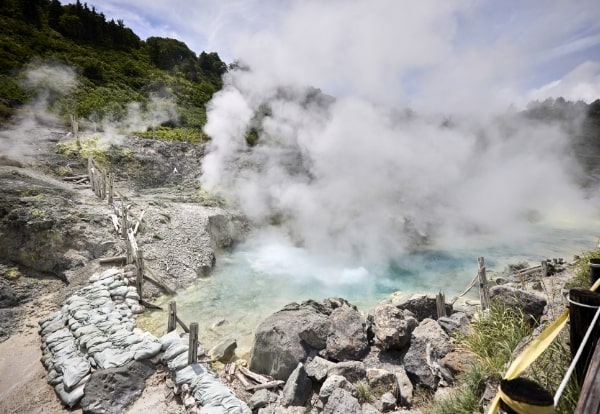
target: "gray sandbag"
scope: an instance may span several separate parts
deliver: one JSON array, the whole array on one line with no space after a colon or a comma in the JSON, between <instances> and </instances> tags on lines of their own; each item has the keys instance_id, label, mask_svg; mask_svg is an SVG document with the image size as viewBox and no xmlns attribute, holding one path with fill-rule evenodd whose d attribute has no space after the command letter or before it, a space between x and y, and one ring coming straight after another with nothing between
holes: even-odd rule
<instances>
[{"instance_id":1,"label":"gray sandbag","mask_svg":"<svg viewBox=\"0 0 600 414\"><path fill-rule=\"evenodd\" d=\"M210 373L197 376L191 383L192 394L203 408L211 408L222 407L227 414L251 414L252 412L246 404L234 396L230 389L223 385L215 375Z\"/></svg>"},{"instance_id":2,"label":"gray sandbag","mask_svg":"<svg viewBox=\"0 0 600 414\"><path fill-rule=\"evenodd\" d=\"M70 408L72 408L79 403L83 396L84 392L85 384L79 386L69 392L65 390L63 383L60 383L54 387L55 391L63 403Z\"/></svg>"},{"instance_id":3,"label":"gray sandbag","mask_svg":"<svg viewBox=\"0 0 600 414\"><path fill-rule=\"evenodd\" d=\"M107 348L102 351L95 354L94 359L98 367L99 368L103 369L122 366L126 364L133 359L133 352L117 348L112 348Z\"/></svg>"},{"instance_id":4,"label":"gray sandbag","mask_svg":"<svg viewBox=\"0 0 600 414\"><path fill-rule=\"evenodd\" d=\"M76 338L79 338L85 335L95 333L100 334L102 333L96 326L92 325L84 325L74 331L72 335Z\"/></svg>"},{"instance_id":5,"label":"gray sandbag","mask_svg":"<svg viewBox=\"0 0 600 414\"><path fill-rule=\"evenodd\" d=\"M167 363L168 366L171 371L177 371L181 369L186 367L188 364L188 353L182 353Z\"/></svg>"},{"instance_id":6,"label":"gray sandbag","mask_svg":"<svg viewBox=\"0 0 600 414\"><path fill-rule=\"evenodd\" d=\"M142 342L143 338L139 335L130 332L130 335L122 337L118 339L113 340L113 344L120 347L129 348L133 345Z\"/></svg>"},{"instance_id":7,"label":"gray sandbag","mask_svg":"<svg viewBox=\"0 0 600 414\"><path fill-rule=\"evenodd\" d=\"M135 315L139 315L144 313L145 312L145 308L143 305L137 304L136 305L132 305L130 309L132 314Z\"/></svg>"},{"instance_id":8,"label":"gray sandbag","mask_svg":"<svg viewBox=\"0 0 600 414\"><path fill-rule=\"evenodd\" d=\"M161 343L162 347L162 351L166 351L169 346L170 346L172 342L177 341L181 339L179 333L175 330L172 331L160 337L159 340Z\"/></svg>"},{"instance_id":9,"label":"gray sandbag","mask_svg":"<svg viewBox=\"0 0 600 414\"><path fill-rule=\"evenodd\" d=\"M198 363L194 363L176 372L175 379L176 385L189 384L198 376L208 373L208 369Z\"/></svg>"},{"instance_id":10,"label":"gray sandbag","mask_svg":"<svg viewBox=\"0 0 600 414\"><path fill-rule=\"evenodd\" d=\"M63 314L60 310L54 312L39 320L38 323L42 328L47 324L62 318Z\"/></svg>"},{"instance_id":11,"label":"gray sandbag","mask_svg":"<svg viewBox=\"0 0 600 414\"><path fill-rule=\"evenodd\" d=\"M171 344L166 350L162 357L162 361L170 361L182 353L188 351L189 345L187 341L179 340L171 342Z\"/></svg>"},{"instance_id":12,"label":"gray sandbag","mask_svg":"<svg viewBox=\"0 0 600 414\"><path fill-rule=\"evenodd\" d=\"M51 345L56 343L61 342L69 338L73 338L71 332L67 329L65 327L54 332L46 337L45 341L48 346L51 347Z\"/></svg>"},{"instance_id":13,"label":"gray sandbag","mask_svg":"<svg viewBox=\"0 0 600 414\"><path fill-rule=\"evenodd\" d=\"M113 345L111 342L107 341L108 342L104 342L96 344L87 348L87 353L91 355L93 355L106 349L109 348L113 347Z\"/></svg>"},{"instance_id":14,"label":"gray sandbag","mask_svg":"<svg viewBox=\"0 0 600 414\"><path fill-rule=\"evenodd\" d=\"M90 365L86 358L80 357L75 357L62 362L60 366L61 366L63 375L63 381L65 390L69 392L75 388L79 383L90 371Z\"/></svg>"},{"instance_id":15,"label":"gray sandbag","mask_svg":"<svg viewBox=\"0 0 600 414\"><path fill-rule=\"evenodd\" d=\"M65 328L65 323L60 319L53 321L45 326L41 331L40 334L43 337L59 330L63 328Z\"/></svg>"},{"instance_id":16,"label":"gray sandbag","mask_svg":"<svg viewBox=\"0 0 600 414\"><path fill-rule=\"evenodd\" d=\"M118 296L125 297L125 296L129 291L129 289L125 286L120 286L113 289L109 289L111 297L112 296Z\"/></svg>"},{"instance_id":17,"label":"gray sandbag","mask_svg":"<svg viewBox=\"0 0 600 414\"><path fill-rule=\"evenodd\" d=\"M134 356L134 360L139 361L139 360L152 358L161 352L161 343L157 340L143 340L142 342L135 344L131 347L131 352L132 350Z\"/></svg>"}]
</instances>

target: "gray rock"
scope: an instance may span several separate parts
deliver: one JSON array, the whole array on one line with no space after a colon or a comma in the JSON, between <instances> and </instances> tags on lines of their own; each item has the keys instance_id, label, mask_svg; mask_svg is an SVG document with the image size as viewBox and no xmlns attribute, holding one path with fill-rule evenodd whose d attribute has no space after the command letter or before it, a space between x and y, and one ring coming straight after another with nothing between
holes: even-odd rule
<instances>
[{"instance_id":1,"label":"gray rock","mask_svg":"<svg viewBox=\"0 0 600 414\"><path fill-rule=\"evenodd\" d=\"M395 374L384 369L376 368L372 368L367 370L366 375L367 381L373 393L378 397L385 393L393 390L396 383L397 382Z\"/></svg>"},{"instance_id":2,"label":"gray rock","mask_svg":"<svg viewBox=\"0 0 600 414\"><path fill-rule=\"evenodd\" d=\"M264 389L255 392L250 399L248 403L249 408L254 411L267 406L272 400L271 396L268 390Z\"/></svg>"},{"instance_id":3,"label":"gray rock","mask_svg":"<svg viewBox=\"0 0 600 414\"><path fill-rule=\"evenodd\" d=\"M237 343L235 339L226 339L221 342L208 351L212 361L229 362L235 355L235 351L237 347Z\"/></svg>"},{"instance_id":4,"label":"gray rock","mask_svg":"<svg viewBox=\"0 0 600 414\"><path fill-rule=\"evenodd\" d=\"M384 303L376 307L373 312L373 332L383 350L396 349L401 350L409 344L412 332L418 324L418 322L411 312L401 309L389 303Z\"/></svg>"},{"instance_id":5,"label":"gray rock","mask_svg":"<svg viewBox=\"0 0 600 414\"><path fill-rule=\"evenodd\" d=\"M388 392L384 394L383 394L379 400L377 402L377 408L382 412L388 412L394 410L396 406L396 399L393 394L394 393Z\"/></svg>"},{"instance_id":6,"label":"gray rock","mask_svg":"<svg viewBox=\"0 0 600 414\"><path fill-rule=\"evenodd\" d=\"M380 414L380 411L372 405L368 403L363 403L361 407L362 411L362 414Z\"/></svg>"},{"instance_id":7,"label":"gray rock","mask_svg":"<svg viewBox=\"0 0 600 414\"><path fill-rule=\"evenodd\" d=\"M341 388L336 388L329 398L322 412L324 414L361 414L362 412L361 407L357 399L349 392Z\"/></svg>"},{"instance_id":8,"label":"gray rock","mask_svg":"<svg viewBox=\"0 0 600 414\"><path fill-rule=\"evenodd\" d=\"M419 322L427 318L433 319L437 319L437 315L436 294L426 293L405 294L399 293L393 295L390 300L391 300L392 304L400 309L407 310L413 313ZM452 305L446 303L446 314L452 314Z\"/></svg>"},{"instance_id":9,"label":"gray rock","mask_svg":"<svg viewBox=\"0 0 600 414\"><path fill-rule=\"evenodd\" d=\"M291 374L284 386L282 396L282 404L284 407L293 406L304 406L312 392L312 382L308 377L302 363L299 363L296 369Z\"/></svg>"},{"instance_id":10,"label":"gray rock","mask_svg":"<svg viewBox=\"0 0 600 414\"><path fill-rule=\"evenodd\" d=\"M442 317L437 320L438 323L447 334L451 335L459 332L464 334L468 334L470 330L469 320L465 313L461 312L457 312L448 317Z\"/></svg>"},{"instance_id":11,"label":"gray rock","mask_svg":"<svg viewBox=\"0 0 600 414\"><path fill-rule=\"evenodd\" d=\"M336 361L357 360L363 357L368 351L369 347L366 332L366 328L361 316L355 306L342 306L334 309L329 317L330 323L329 331L326 340L326 348L325 353L328 358Z\"/></svg>"},{"instance_id":12,"label":"gray rock","mask_svg":"<svg viewBox=\"0 0 600 414\"><path fill-rule=\"evenodd\" d=\"M354 395L356 395L356 389L347 379L340 375L330 375L324 382L321 387L319 391L319 398L325 405L335 389L341 388L344 389Z\"/></svg>"},{"instance_id":13,"label":"gray rock","mask_svg":"<svg viewBox=\"0 0 600 414\"><path fill-rule=\"evenodd\" d=\"M395 372L397 382L400 395L398 399L399 404L407 406L411 406L413 402L413 397L414 389L413 385L408 376L403 366L400 370Z\"/></svg>"},{"instance_id":14,"label":"gray rock","mask_svg":"<svg viewBox=\"0 0 600 414\"><path fill-rule=\"evenodd\" d=\"M81 402L83 414L116 414L124 412L126 407L132 404L141 394L145 385L145 381L155 370L153 364L148 361L133 361L124 366L95 371L92 375L85 388L85 395Z\"/></svg>"},{"instance_id":15,"label":"gray rock","mask_svg":"<svg viewBox=\"0 0 600 414\"><path fill-rule=\"evenodd\" d=\"M490 289L489 295L490 301L496 301L507 307L517 307L525 314L537 321L538 321L542 314L547 303L546 299L540 295L513 288L505 285L495 286Z\"/></svg>"},{"instance_id":16,"label":"gray rock","mask_svg":"<svg viewBox=\"0 0 600 414\"><path fill-rule=\"evenodd\" d=\"M321 382L327 377L327 373L330 368L336 364L318 356L316 356L305 365L305 369L309 377L317 382Z\"/></svg>"},{"instance_id":17,"label":"gray rock","mask_svg":"<svg viewBox=\"0 0 600 414\"><path fill-rule=\"evenodd\" d=\"M327 376L336 375L340 375L344 377L349 381L353 383L366 378L366 371L364 362L358 361L346 361L344 362L337 363L328 370Z\"/></svg>"},{"instance_id":18,"label":"gray rock","mask_svg":"<svg viewBox=\"0 0 600 414\"><path fill-rule=\"evenodd\" d=\"M429 319L425 319L420 324L412 333L411 345L404 358L404 366L413 383L422 385L430 389L435 390L440 378L440 367L438 361L450 351L449 337L435 320Z\"/></svg>"}]
</instances>

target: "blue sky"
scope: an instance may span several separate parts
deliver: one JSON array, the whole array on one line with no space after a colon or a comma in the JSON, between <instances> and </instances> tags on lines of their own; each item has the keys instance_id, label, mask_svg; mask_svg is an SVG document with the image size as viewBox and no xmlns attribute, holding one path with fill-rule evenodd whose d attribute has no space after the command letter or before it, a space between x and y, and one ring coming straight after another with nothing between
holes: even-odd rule
<instances>
[{"instance_id":1,"label":"blue sky","mask_svg":"<svg viewBox=\"0 0 600 414\"><path fill-rule=\"evenodd\" d=\"M476 107L487 94L500 105L557 95L588 101L600 95L600 3L596 0L511 0L493 1L459 0L438 1L360 0L152 0L104 0L93 5L109 18L121 19L143 39L152 36L172 37L184 41L194 52L215 51L228 63L239 57L267 76L286 82L310 83L334 94L354 94L383 101L428 106L433 101L447 107L461 106L470 101Z\"/></svg>"}]
</instances>

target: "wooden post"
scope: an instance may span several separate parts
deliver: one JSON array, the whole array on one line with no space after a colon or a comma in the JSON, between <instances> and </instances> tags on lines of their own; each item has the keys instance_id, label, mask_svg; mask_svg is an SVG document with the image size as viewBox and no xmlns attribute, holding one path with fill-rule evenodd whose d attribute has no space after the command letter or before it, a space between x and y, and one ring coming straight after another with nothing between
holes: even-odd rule
<instances>
[{"instance_id":1,"label":"wooden post","mask_svg":"<svg viewBox=\"0 0 600 414\"><path fill-rule=\"evenodd\" d=\"M484 257L478 257L478 276L480 284L480 299L481 305L484 310L489 308L489 289L486 274L486 269L485 264Z\"/></svg>"},{"instance_id":2,"label":"wooden post","mask_svg":"<svg viewBox=\"0 0 600 414\"><path fill-rule=\"evenodd\" d=\"M437 314L438 318L445 317L447 316L446 312L445 299L445 295L441 290L436 297Z\"/></svg>"},{"instance_id":3,"label":"wooden post","mask_svg":"<svg viewBox=\"0 0 600 414\"><path fill-rule=\"evenodd\" d=\"M128 236L128 219L127 214L128 216L128 210L125 205L123 200L121 200L122 210L122 227L123 235L126 239Z\"/></svg>"},{"instance_id":4,"label":"wooden post","mask_svg":"<svg viewBox=\"0 0 600 414\"><path fill-rule=\"evenodd\" d=\"M78 149L82 148L81 147L81 144L78 133L78 123L75 118L73 114L70 114L70 119L72 130L72 132L76 140L76 144Z\"/></svg>"},{"instance_id":5,"label":"wooden post","mask_svg":"<svg viewBox=\"0 0 600 414\"><path fill-rule=\"evenodd\" d=\"M143 252L142 248L137 250L136 263L137 272L136 277L136 289L138 294L142 299L142 291L144 276L144 267Z\"/></svg>"},{"instance_id":6,"label":"wooden post","mask_svg":"<svg viewBox=\"0 0 600 414\"><path fill-rule=\"evenodd\" d=\"M190 323L189 336L188 362L188 364L197 363L198 359L198 323L196 322Z\"/></svg>"},{"instance_id":7,"label":"wooden post","mask_svg":"<svg viewBox=\"0 0 600 414\"><path fill-rule=\"evenodd\" d=\"M593 319L597 310L596 307L600 305L600 294L586 289L572 289L569 291L570 309L570 343L571 355L574 356L579 348L583 338ZM600 336L600 326L595 326L587 342L584 346L583 352L576 366L575 371L578 380L580 384L583 382L592 353ZM591 308L578 305L579 304L591 306Z\"/></svg>"},{"instance_id":8,"label":"wooden post","mask_svg":"<svg viewBox=\"0 0 600 414\"><path fill-rule=\"evenodd\" d=\"M114 194L114 175L113 173L109 173L108 178L108 204L111 205L113 204Z\"/></svg>"},{"instance_id":9,"label":"wooden post","mask_svg":"<svg viewBox=\"0 0 600 414\"><path fill-rule=\"evenodd\" d=\"M177 320L176 303L175 301L171 301L168 305L168 310L169 314L168 319L168 324L167 331L170 332L176 329Z\"/></svg>"},{"instance_id":10,"label":"wooden post","mask_svg":"<svg viewBox=\"0 0 600 414\"><path fill-rule=\"evenodd\" d=\"M580 394L579 400L574 414L600 414L600 381L596 381L600 374L600 346L596 345L594 353L586 376Z\"/></svg>"},{"instance_id":11,"label":"wooden post","mask_svg":"<svg viewBox=\"0 0 600 414\"><path fill-rule=\"evenodd\" d=\"M548 261L545 260L541 262L541 276L544 278L548 276Z\"/></svg>"}]
</instances>

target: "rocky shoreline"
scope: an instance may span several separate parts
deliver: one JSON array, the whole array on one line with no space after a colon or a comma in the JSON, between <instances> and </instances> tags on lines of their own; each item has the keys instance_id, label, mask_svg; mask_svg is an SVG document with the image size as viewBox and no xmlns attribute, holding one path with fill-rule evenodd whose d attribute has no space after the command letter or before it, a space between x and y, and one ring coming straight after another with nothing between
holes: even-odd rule
<instances>
[{"instance_id":1,"label":"rocky shoreline","mask_svg":"<svg viewBox=\"0 0 600 414\"><path fill-rule=\"evenodd\" d=\"M0 167L0 178L7 191L0 206L2 226L0 296L1 314L7 338L18 336L26 309L38 320L43 353L40 358L48 370L39 388L55 391L66 406L86 413L115 412L163 412L158 408L147 407L134 411L126 411L148 382L161 373L159 384L154 390L173 412L284 413L418 413L422 404L415 390L422 388L439 395L452 386L457 374L472 362L472 355L454 349L452 333L467 330L476 306L447 307L448 317L438 318L434 294L395 295L365 315L343 298L293 303L265 319L258 327L249 360L230 360L231 355L207 356L199 364L187 365L188 340L173 332L159 338L135 328L135 315L143 310L125 269L100 268L97 258L125 253L117 235L107 233L109 206L95 199L90 189L57 181L58 167L80 168L73 159L55 153L54 146L65 134L40 132L46 138L47 154L26 165ZM140 165L146 165L152 174L128 170L131 181L132 207L138 217L141 211L147 211L139 236L149 263L175 287L181 287L209 272L220 249L229 247L244 231L243 220L199 194L195 185L199 160L193 145L132 141L143 148ZM529 281L497 278L501 286L492 288L492 295L510 304L519 306L538 320L548 314L550 306L562 306L560 297L530 293L540 282L538 276L530 275ZM42 403L4 403L0 397L0 408L13 412L45 412ZM148 188L134 178L150 176L153 184L169 185L169 197L161 187ZM217 359L227 363L215 372L210 364ZM160 292L152 287L144 292L150 299ZM40 299L49 295L53 298L35 310ZM31 384L18 383L19 388L27 392ZM567 270L552 277L569 278Z\"/></svg>"}]
</instances>

